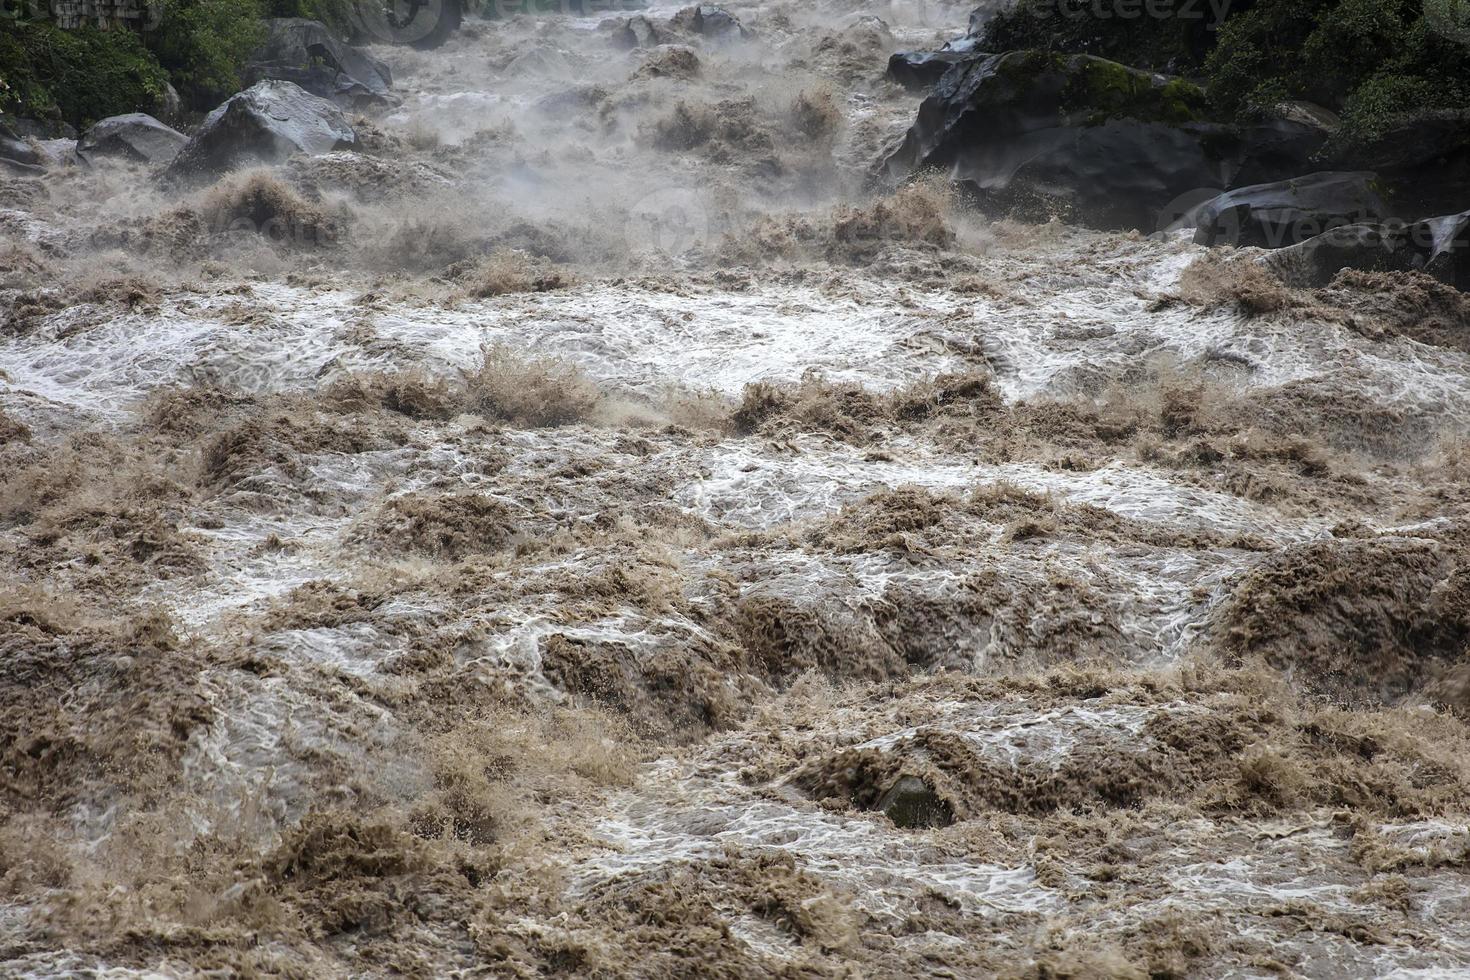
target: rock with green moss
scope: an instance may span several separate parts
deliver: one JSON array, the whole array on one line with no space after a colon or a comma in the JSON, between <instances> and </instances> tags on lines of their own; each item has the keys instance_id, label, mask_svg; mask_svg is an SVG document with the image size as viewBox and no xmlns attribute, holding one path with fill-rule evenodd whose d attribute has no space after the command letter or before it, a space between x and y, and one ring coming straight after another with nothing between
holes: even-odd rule
<instances>
[{"instance_id":1,"label":"rock with green moss","mask_svg":"<svg viewBox=\"0 0 1470 980\"><path fill-rule=\"evenodd\" d=\"M1061 218L1098 227L1156 230L1161 212L1182 195L1223 190L1244 173L1254 180L1277 179L1297 173L1320 141L1293 142L1287 121L1245 127L1213 121L1204 91L1188 81L1134 69L1094 56L1025 51L975 59L952 66L922 105L902 145L883 164L884 175L895 182L923 170L939 170L963 186L987 209L1029 219Z\"/></svg>"}]
</instances>

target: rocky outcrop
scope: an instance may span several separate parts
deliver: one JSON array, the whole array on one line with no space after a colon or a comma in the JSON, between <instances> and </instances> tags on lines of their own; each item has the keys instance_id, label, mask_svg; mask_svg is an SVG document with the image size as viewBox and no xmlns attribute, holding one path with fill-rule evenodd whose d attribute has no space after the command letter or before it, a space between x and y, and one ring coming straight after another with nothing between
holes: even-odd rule
<instances>
[{"instance_id":1,"label":"rocky outcrop","mask_svg":"<svg viewBox=\"0 0 1470 980\"><path fill-rule=\"evenodd\" d=\"M931 89L948 70L959 62L991 56L977 51L978 43L976 38L966 37L948 42L936 51L913 51L896 53L890 56L885 77L907 89L917 91Z\"/></svg>"},{"instance_id":2,"label":"rocky outcrop","mask_svg":"<svg viewBox=\"0 0 1470 980\"><path fill-rule=\"evenodd\" d=\"M392 92L392 75L386 64L339 40L321 22L300 18L279 18L266 21L268 38L243 70L247 84L268 80L288 81L315 95L347 108L357 108L398 103Z\"/></svg>"},{"instance_id":3,"label":"rocky outcrop","mask_svg":"<svg viewBox=\"0 0 1470 980\"><path fill-rule=\"evenodd\" d=\"M78 155L89 161L94 158L111 156L151 165L163 165L171 162L188 142L188 137L144 113L133 113L103 119L88 129L79 142L77 148Z\"/></svg>"},{"instance_id":4,"label":"rocky outcrop","mask_svg":"<svg viewBox=\"0 0 1470 980\"><path fill-rule=\"evenodd\" d=\"M208 115L198 130L177 155L165 175L168 180L208 181L230 170L251 165L278 163L297 153L319 154L355 146L356 135L336 104L313 95L288 81L263 81L231 98Z\"/></svg>"},{"instance_id":5,"label":"rocky outcrop","mask_svg":"<svg viewBox=\"0 0 1470 980\"><path fill-rule=\"evenodd\" d=\"M1100 228L1158 230L1194 206L1234 186L1280 180L1306 171L1331 134L1320 120L1284 110L1274 118L1241 127L1212 119L1202 89L1188 81L1138 70L1092 56L1020 51L991 56L977 53L962 57L941 76L899 148L883 162L879 175L894 183L922 170L939 170L967 189L983 208L1031 219L1055 217Z\"/></svg>"},{"instance_id":6,"label":"rocky outcrop","mask_svg":"<svg viewBox=\"0 0 1470 980\"><path fill-rule=\"evenodd\" d=\"M1186 221L1196 226L1195 244L1249 246L1277 248L1298 244L1336 227L1377 222L1388 216L1388 207L1373 187L1376 175L1370 172L1323 172L1277 182L1247 186L1225 192L1200 206Z\"/></svg>"},{"instance_id":7,"label":"rocky outcrop","mask_svg":"<svg viewBox=\"0 0 1470 980\"><path fill-rule=\"evenodd\" d=\"M1363 223L1339 227L1295 245L1268 253L1262 260L1290 285L1314 287L1328 284L1343 268L1370 271L1421 271L1463 291L1470 291L1470 211L1408 223Z\"/></svg>"},{"instance_id":8,"label":"rocky outcrop","mask_svg":"<svg viewBox=\"0 0 1470 980\"><path fill-rule=\"evenodd\" d=\"M902 145L882 165L887 178L897 181L924 169L939 169L969 189L983 206L1026 216L1053 216L1109 228L1152 228L1163 204L1194 188L1224 186L1221 172L1234 170L1232 131L1205 121L1204 97L1198 86L1083 55L1057 55L1040 52L1013 52L963 61L946 73L922 106Z\"/></svg>"}]
</instances>

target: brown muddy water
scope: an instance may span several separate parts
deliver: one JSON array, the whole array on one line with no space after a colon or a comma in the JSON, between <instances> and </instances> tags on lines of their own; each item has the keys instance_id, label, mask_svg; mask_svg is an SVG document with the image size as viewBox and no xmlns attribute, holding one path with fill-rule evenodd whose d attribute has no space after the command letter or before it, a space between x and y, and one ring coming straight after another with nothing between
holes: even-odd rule
<instances>
[{"instance_id":1,"label":"brown muddy water","mask_svg":"<svg viewBox=\"0 0 1470 980\"><path fill-rule=\"evenodd\" d=\"M0 549L0 976L1429 977L1470 973L1470 302L1423 278L1347 275L1321 291L1288 290L1241 255L1144 237L980 220L931 183L875 198L865 172L911 118L917 99L881 81L886 54L956 34L964 7L761 4L735 7L753 39L626 52L602 18L552 17L470 27L436 53L384 48L404 103L359 124L364 146L183 192L121 164L0 182Z\"/></svg>"}]
</instances>

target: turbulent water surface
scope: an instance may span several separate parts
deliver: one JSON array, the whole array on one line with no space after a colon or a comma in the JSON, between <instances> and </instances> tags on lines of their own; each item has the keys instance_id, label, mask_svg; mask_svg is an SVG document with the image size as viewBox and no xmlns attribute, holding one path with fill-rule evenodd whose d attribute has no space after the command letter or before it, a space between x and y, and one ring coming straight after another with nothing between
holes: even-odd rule
<instances>
[{"instance_id":1,"label":"turbulent water surface","mask_svg":"<svg viewBox=\"0 0 1470 980\"><path fill-rule=\"evenodd\" d=\"M736 5L750 38L679 34L676 7L646 11L669 45L627 50L619 18L558 16L472 24L437 52L386 49L402 104L357 121L360 146L184 190L116 161L1 179L0 584L0 974L19 976L293 975L298 976L1454 976L1470 971L1470 442L1470 301L1424 278L1347 274L1320 291L1287 290L1243 253L1211 253L1182 241L981 219L932 181L889 192L868 185L869 168L911 120L918 97L881 80L886 54L955 34L965 7Z\"/></svg>"}]
</instances>

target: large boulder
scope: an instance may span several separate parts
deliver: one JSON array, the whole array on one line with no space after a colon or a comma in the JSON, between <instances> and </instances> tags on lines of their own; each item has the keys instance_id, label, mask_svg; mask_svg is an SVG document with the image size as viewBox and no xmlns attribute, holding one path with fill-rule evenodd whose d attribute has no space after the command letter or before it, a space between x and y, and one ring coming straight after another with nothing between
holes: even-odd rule
<instances>
[{"instance_id":1,"label":"large boulder","mask_svg":"<svg viewBox=\"0 0 1470 980\"><path fill-rule=\"evenodd\" d=\"M1470 211L1408 223L1363 223L1338 227L1298 244L1269 253L1261 259L1290 285L1314 287L1328 284L1343 268L1370 271L1421 271L1463 291L1470 291Z\"/></svg>"},{"instance_id":2,"label":"large boulder","mask_svg":"<svg viewBox=\"0 0 1470 980\"><path fill-rule=\"evenodd\" d=\"M339 40L321 22L300 18L267 19L267 39L245 67L244 75L248 85L263 80L279 80L293 82L308 92L348 108L359 108L398 103L392 92L392 74L386 64Z\"/></svg>"},{"instance_id":3,"label":"large boulder","mask_svg":"<svg viewBox=\"0 0 1470 980\"><path fill-rule=\"evenodd\" d=\"M1230 190L1208 201L1195 210L1190 221L1195 227L1195 244L1248 246L1279 248L1304 242L1338 226L1379 222L1389 215L1388 208L1373 186L1377 175L1370 172L1323 172L1283 181L1248 186Z\"/></svg>"},{"instance_id":4,"label":"large boulder","mask_svg":"<svg viewBox=\"0 0 1470 980\"><path fill-rule=\"evenodd\" d=\"M355 146L356 135L335 103L310 94L291 82L274 80L260 82L228 100L209 114L195 134L176 156L165 175L167 179L207 180L243 166L278 163L297 153L320 154Z\"/></svg>"},{"instance_id":5,"label":"large boulder","mask_svg":"<svg viewBox=\"0 0 1470 980\"><path fill-rule=\"evenodd\" d=\"M1319 121L1286 113L1246 126L1211 119L1203 90L1189 81L1131 68L1095 56L1031 51L1015 51L992 56L976 53L962 58L944 73L922 105L901 146L882 163L879 176L895 183L927 168L948 174L985 209L1035 219L1057 217L1102 228L1156 231L1230 187L1279 180L1303 172L1331 134Z\"/></svg>"},{"instance_id":6,"label":"large boulder","mask_svg":"<svg viewBox=\"0 0 1470 980\"><path fill-rule=\"evenodd\" d=\"M882 164L887 178L898 181L924 169L937 169L971 190L982 206L1038 218L1055 215L1105 228L1155 228L1160 207L1186 192L1204 187L1223 188L1238 165L1238 133L1205 120L1203 91L1191 83L1133 69L1092 56L1023 51L962 61L946 72L920 109L901 146Z\"/></svg>"},{"instance_id":7,"label":"large boulder","mask_svg":"<svg viewBox=\"0 0 1470 980\"><path fill-rule=\"evenodd\" d=\"M978 38L964 37L947 42L939 50L899 52L890 56L885 77L909 90L918 91L931 89L948 70L959 62L972 60L977 57L991 57L978 51Z\"/></svg>"},{"instance_id":8,"label":"large boulder","mask_svg":"<svg viewBox=\"0 0 1470 980\"><path fill-rule=\"evenodd\" d=\"M163 165L172 161L188 141L187 137L150 116L142 113L132 113L105 118L94 124L82 137L77 146L77 154L88 161L96 157L112 156L152 165Z\"/></svg>"},{"instance_id":9,"label":"large boulder","mask_svg":"<svg viewBox=\"0 0 1470 980\"><path fill-rule=\"evenodd\" d=\"M44 162L44 156L29 138L18 131L16 124L10 117L0 117L0 165L10 171L25 173L39 172Z\"/></svg>"}]
</instances>

